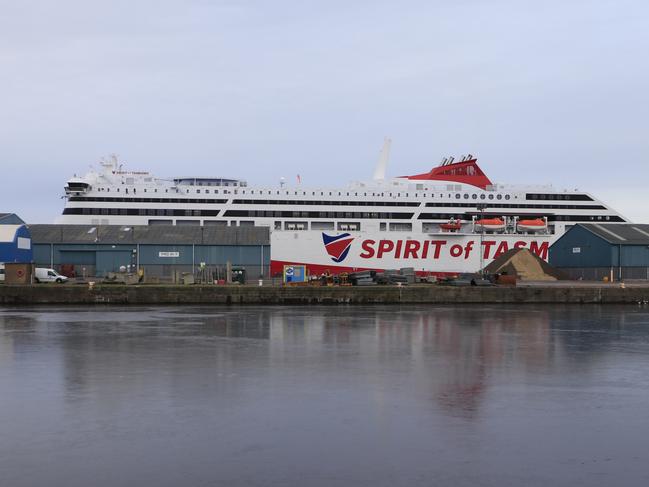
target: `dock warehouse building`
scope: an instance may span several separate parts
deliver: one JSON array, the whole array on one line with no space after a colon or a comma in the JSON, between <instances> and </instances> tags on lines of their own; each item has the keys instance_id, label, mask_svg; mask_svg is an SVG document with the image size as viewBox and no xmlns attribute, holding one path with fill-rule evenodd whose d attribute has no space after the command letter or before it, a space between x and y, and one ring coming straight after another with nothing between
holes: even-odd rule
<instances>
[{"instance_id":1,"label":"dock warehouse building","mask_svg":"<svg viewBox=\"0 0 649 487\"><path fill-rule=\"evenodd\" d=\"M256 279L269 276L270 254L270 240L269 229L264 227L182 226L161 225L147 226L93 225L29 225L33 241L34 262L36 266L53 268L59 271L73 271L76 276L89 276L104 277L110 272L117 272L125 268L132 271L142 268L148 278L171 279L175 272L195 272L203 263L206 271L224 273L228 261L232 266L245 268L248 279Z\"/></svg>"},{"instance_id":2,"label":"dock warehouse building","mask_svg":"<svg viewBox=\"0 0 649 487\"><path fill-rule=\"evenodd\" d=\"M565 272L571 279L600 280L606 278L617 281L627 279L649 279L649 224L591 224L576 224L571 228L552 245L549 250L549 264Z\"/></svg>"},{"instance_id":3,"label":"dock warehouse building","mask_svg":"<svg viewBox=\"0 0 649 487\"><path fill-rule=\"evenodd\" d=\"M30 233L24 221L16 215L12 213L0 213L0 263L32 263L32 243Z\"/></svg>"}]
</instances>

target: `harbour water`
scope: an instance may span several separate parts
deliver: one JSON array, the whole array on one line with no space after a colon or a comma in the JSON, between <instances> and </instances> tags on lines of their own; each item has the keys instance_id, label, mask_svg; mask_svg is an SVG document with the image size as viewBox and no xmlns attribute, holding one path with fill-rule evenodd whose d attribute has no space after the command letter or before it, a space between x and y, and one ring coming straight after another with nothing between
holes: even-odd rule
<instances>
[{"instance_id":1,"label":"harbour water","mask_svg":"<svg viewBox=\"0 0 649 487\"><path fill-rule=\"evenodd\" d=\"M649 308L645 306L525 306L219 307L58 307L0 308L0 486L208 486L450 486L576 486L649 486Z\"/></svg>"}]
</instances>

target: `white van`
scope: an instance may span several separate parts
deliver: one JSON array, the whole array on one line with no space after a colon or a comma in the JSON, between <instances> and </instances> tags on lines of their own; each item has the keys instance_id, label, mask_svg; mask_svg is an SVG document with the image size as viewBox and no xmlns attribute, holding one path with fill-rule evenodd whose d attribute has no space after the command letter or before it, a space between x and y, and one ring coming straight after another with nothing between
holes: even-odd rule
<instances>
[{"instance_id":1,"label":"white van","mask_svg":"<svg viewBox=\"0 0 649 487\"><path fill-rule=\"evenodd\" d=\"M68 277L58 274L55 270L47 268L36 268L35 270L34 279L36 283L45 283L50 282L63 283L67 281Z\"/></svg>"}]
</instances>

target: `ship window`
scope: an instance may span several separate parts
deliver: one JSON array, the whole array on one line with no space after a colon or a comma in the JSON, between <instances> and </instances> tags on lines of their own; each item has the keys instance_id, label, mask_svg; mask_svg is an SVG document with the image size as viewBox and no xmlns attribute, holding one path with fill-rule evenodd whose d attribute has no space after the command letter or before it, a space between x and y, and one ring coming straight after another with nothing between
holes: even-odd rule
<instances>
[{"instance_id":1,"label":"ship window","mask_svg":"<svg viewBox=\"0 0 649 487\"><path fill-rule=\"evenodd\" d=\"M469 194L466 193L462 196L464 196L464 199L469 199Z\"/></svg>"},{"instance_id":2,"label":"ship window","mask_svg":"<svg viewBox=\"0 0 649 487\"><path fill-rule=\"evenodd\" d=\"M510 195L505 195L505 200L509 200L510 199Z\"/></svg>"},{"instance_id":3,"label":"ship window","mask_svg":"<svg viewBox=\"0 0 649 487\"><path fill-rule=\"evenodd\" d=\"M499 194L495 197L499 200L503 199L502 198L502 195L500 194Z\"/></svg>"},{"instance_id":4,"label":"ship window","mask_svg":"<svg viewBox=\"0 0 649 487\"><path fill-rule=\"evenodd\" d=\"M308 230L308 222L285 222L285 229L288 230Z\"/></svg>"},{"instance_id":5,"label":"ship window","mask_svg":"<svg viewBox=\"0 0 649 487\"><path fill-rule=\"evenodd\" d=\"M412 224L410 223L390 223L389 227L390 231L412 231Z\"/></svg>"},{"instance_id":6,"label":"ship window","mask_svg":"<svg viewBox=\"0 0 649 487\"><path fill-rule=\"evenodd\" d=\"M485 198L485 194L481 194L480 197L481 200L484 200Z\"/></svg>"},{"instance_id":7,"label":"ship window","mask_svg":"<svg viewBox=\"0 0 649 487\"><path fill-rule=\"evenodd\" d=\"M281 226L281 221L275 221L274 224L274 229L277 230L281 230L282 224Z\"/></svg>"},{"instance_id":8,"label":"ship window","mask_svg":"<svg viewBox=\"0 0 649 487\"><path fill-rule=\"evenodd\" d=\"M493 200L494 196L493 194L489 194L488 197L488 199Z\"/></svg>"},{"instance_id":9,"label":"ship window","mask_svg":"<svg viewBox=\"0 0 649 487\"><path fill-rule=\"evenodd\" d=\"M471 196L473 200L477 199L478 195L477 197L477 194L472 194Z\"/></svg>"},{"instance_id":10,"label":"ship window","mask_svg":"<svg viewBox=\"0 0 649 487\"><path fill-rule=\"evenodd\" d=\"M456 200L457 199L460 199L461 197L461 196L459 193L455 195Z\"/></svg>"},{"instance_id":11,"label":"ship window","mask_svg":"<svg viewBox=\"0 0 649 487\"><path fill-rule=\"evenodd\" d=\"M311 229L314 230L334 230L334 222L317 222L315 221L311 223Z\"/></svg>"},{"instance_id":12,"label":"ship window","mask_svg":"<svg viewBox=\"0 0 649 487\"><path fill-rule=\"evenodd\" d=\"M197 188L196 193L200 193L201 191L202 190L198 189Z\"/></svg>"},{"instance_id":13,"label":"ship window","mask_svg":"<svg viewBox=\"0 0 649 487\"><path fill-rule=\"evenodd\" d=\"M110 192L110 188L107 188L107 191Z\"/></svg>"},{"instance_id":14,"label":"ship window","mask_svg":"<svg viewBox=\"0 0 649 487\"><path fill-rule=\"evenodd\" d=\"M121 191L120 190L120 188L117 188L117 192Z\"/></svg>"},{"instance_id":15,"label":"ship window","mask_svg":"<svg viewBox=\"0 0 649 487\"><path fill-rule=\"evenodd\" d=\"M338 224L338 230L345 231L356 231L360 230L360 222L341 222L339 223Z\"/></svg>"},{"instance_id":16,"label":"ship window","mask_svg":"<svg viewBox=\"0 0 649 487\"><path fill-rule=\"evenodd\" d=\"M385 222L381 222L380 225L380 231L386 231L386 224Z\"/></svg>"},{"instance_id":17,"label":"ship window","mask_svg":"<svg viewBox=\"0 0 649 487\"><path fill-rule=\"evenodd\" d=\"M143 191L144 191L146 194L147 190L145 187Z\"/></svg>"}]
</instances>

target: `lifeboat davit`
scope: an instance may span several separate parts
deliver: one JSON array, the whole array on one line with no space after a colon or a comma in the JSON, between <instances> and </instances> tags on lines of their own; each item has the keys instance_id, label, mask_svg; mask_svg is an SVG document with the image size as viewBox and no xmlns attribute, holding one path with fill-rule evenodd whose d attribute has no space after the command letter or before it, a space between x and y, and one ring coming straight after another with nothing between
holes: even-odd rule
<instances>
[{"instance_id":1,"label":"lifeboat davit","mask_svg":"<svg viewBox=\"0 0 649 487\"><path fill-rule=\"evenodd\" d=\"M443 223L439 225L441 230L451 232L455 232L461 229L461 224L460 220L456 220L451 219L448 223Z\"/></svg>"},{"instance_id":2,"label":"lifeboat davit","mask_svg":"<svg viewBox=\"0 0 649 487\"><path fill-rule=\"evenodd\" d=\"M540 218L535 219L522 219L517 222L517 230L527 232L535 232L542 231L547 229L547 220Z\"/></svg>"},{"instance_id":3,"label":"lifeboat davit","mask_svg":"<svg viewBox=\"0 0 649 487\"><path fill-rule=\"evenodd\" d=\"M482 219L475 221L475 230L480 231L490 231L495 232L504 231L506 228L506 224L504 220L499 218L490 218L486 219Z\"/></svg>"}]
</instances>

